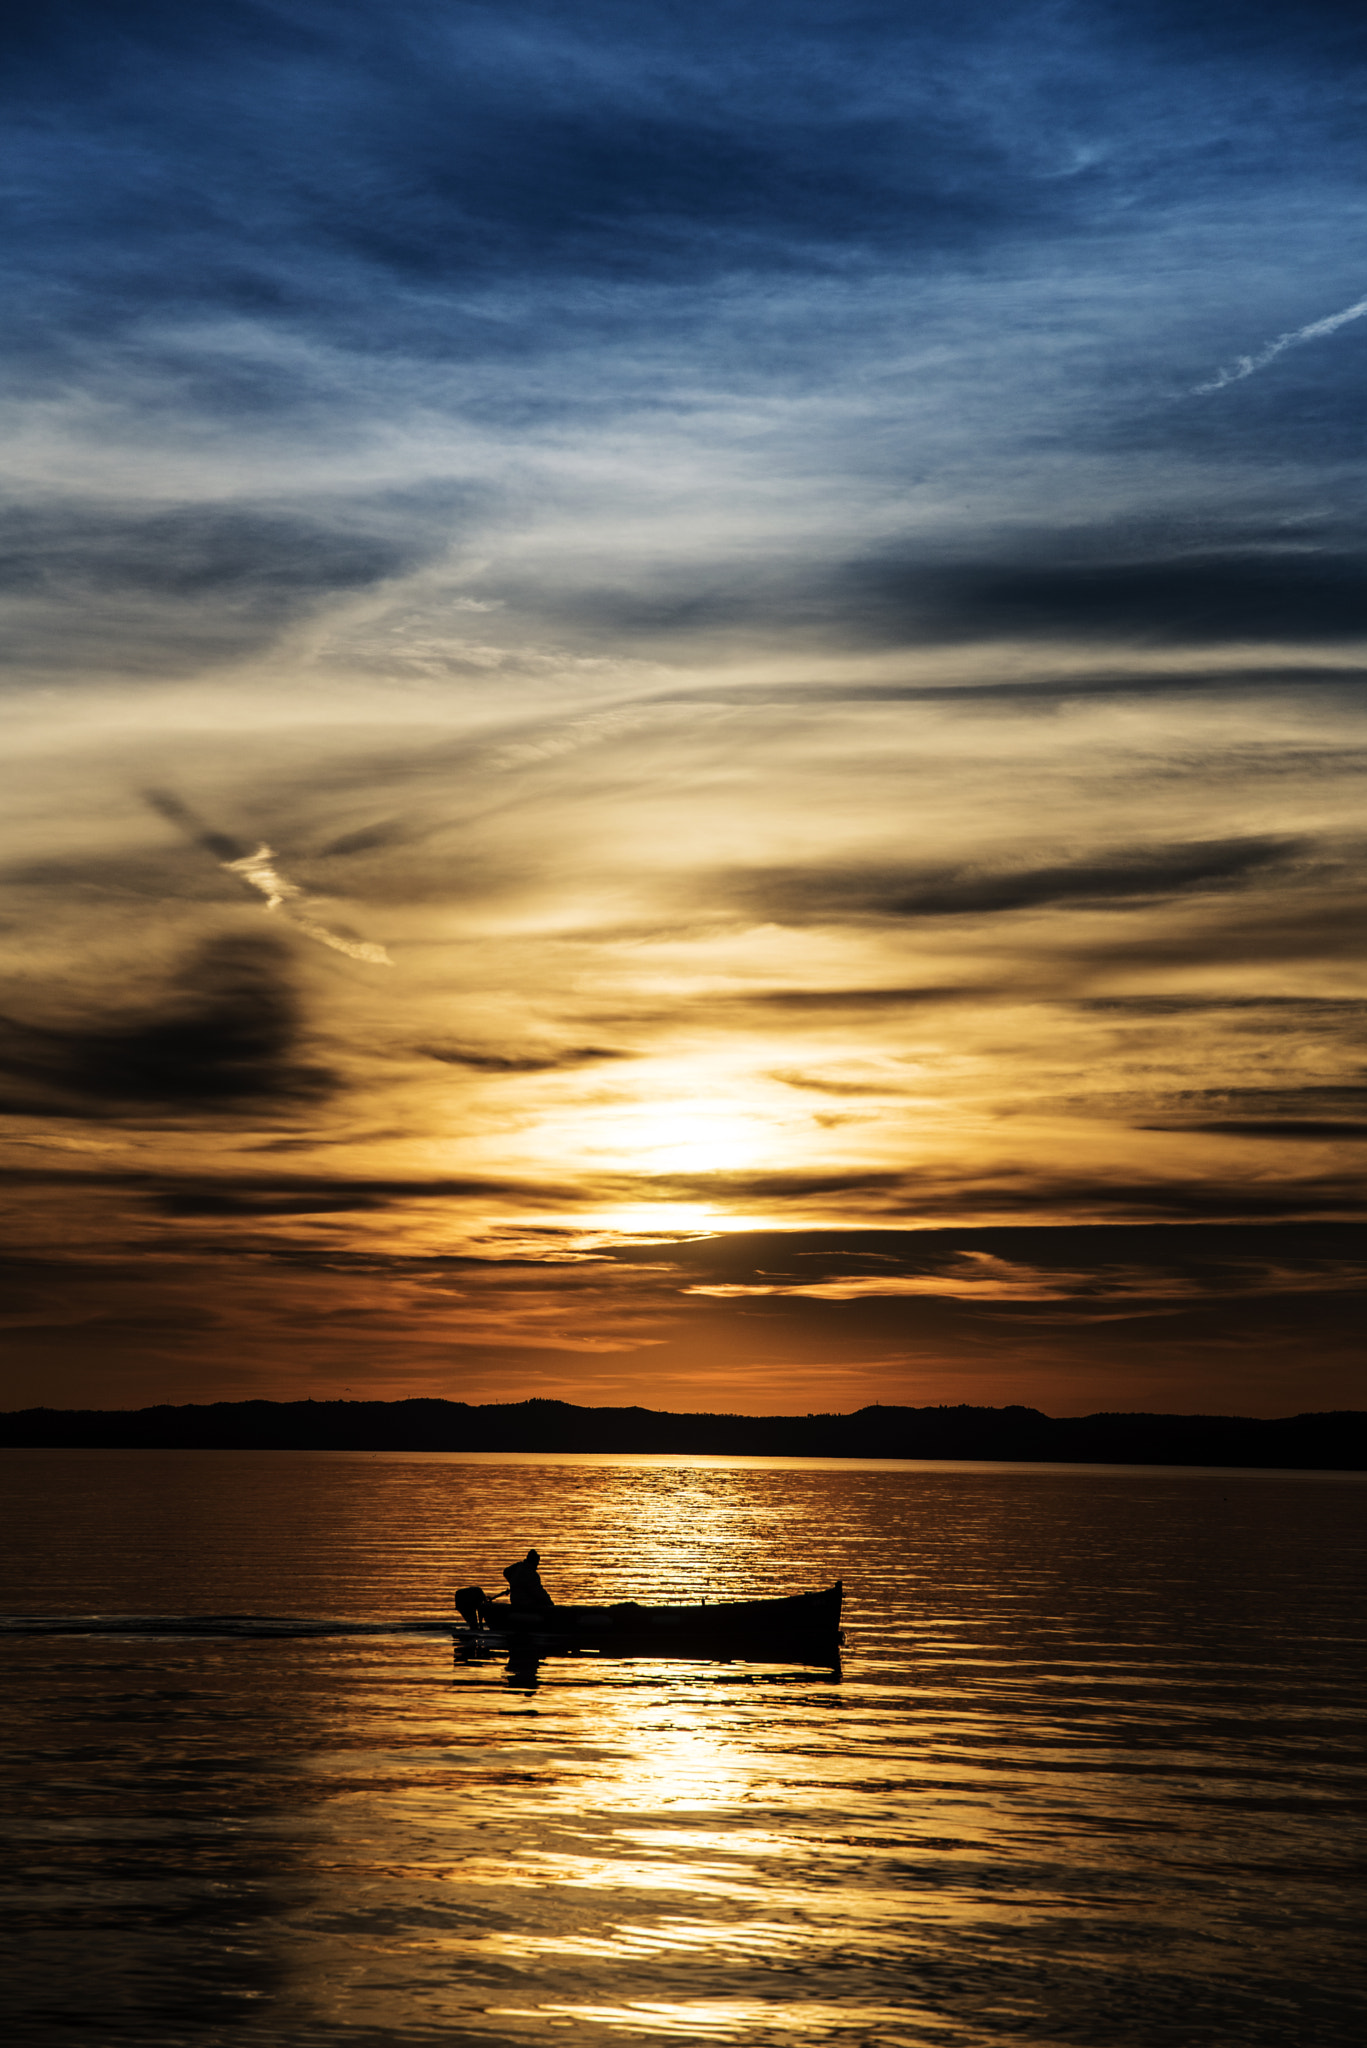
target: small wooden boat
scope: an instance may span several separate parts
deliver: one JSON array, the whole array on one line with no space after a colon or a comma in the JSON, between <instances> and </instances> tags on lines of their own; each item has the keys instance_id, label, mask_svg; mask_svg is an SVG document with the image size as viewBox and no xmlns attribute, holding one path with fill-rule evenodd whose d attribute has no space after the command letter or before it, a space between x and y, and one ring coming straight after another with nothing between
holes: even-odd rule
<instances>
[{"instance_id":1,"label":"small wooden boat","mask_svg":"<svg viewBox=\"0 0 1367 2048\"><path fill-rule=\"evenodd\" d=\"M665 1606L623 1602L607 1606L557 1605L541 1611L490 1603L478 1588L465 1589L454 1597L466 1625L454 1633L469 1646L497 1651L511 1650L535 1656L586 1651L609 1655L834 1663L839 1653L843 1582L826 1589L782 1598Z\"/></svg>"}]
</instances>

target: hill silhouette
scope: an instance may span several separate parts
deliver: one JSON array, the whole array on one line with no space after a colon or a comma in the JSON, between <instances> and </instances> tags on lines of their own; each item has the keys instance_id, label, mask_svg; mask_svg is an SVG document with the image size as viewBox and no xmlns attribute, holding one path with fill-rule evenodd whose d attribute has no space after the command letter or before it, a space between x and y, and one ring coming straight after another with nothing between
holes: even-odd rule
<instances>
[{"instance_id":1,"label":"hill silhouette","mask_svg":"<svg viewBox=\"0 0 1367 2048\"><path fill-rule=\"evenodd\" d=\"M246 1401L116 1410L29 1409L0 1415L0 1447L652 1453L858 1457L1225 1466L1331 1470L1367 1470L1367 1411L1337 1411L1280 1418L1113 1412L1056 1419L1024 1406L865 1407L849 1415L763 1416L671 1413L640 1408L585 1408L546 1398L480 1406L434 1398L393 1401Z\"/></svg>"}]
</instances>

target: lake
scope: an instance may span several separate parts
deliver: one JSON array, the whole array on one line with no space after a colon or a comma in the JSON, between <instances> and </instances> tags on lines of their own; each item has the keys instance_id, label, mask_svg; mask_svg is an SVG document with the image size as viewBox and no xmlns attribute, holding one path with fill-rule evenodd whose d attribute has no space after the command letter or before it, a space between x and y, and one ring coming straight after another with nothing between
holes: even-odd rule
<instances>
[{"instance_id":1,"label":"lake","mask_svg":"<svg viewBox=\"0 0 1367 2048\"><path fill-rule=\"evenodd\" d=\"M1064 2043L1090 2048L1356 2048L1367 2036L1363 1876L1367 1805L1367 1480L1359 1475L759 1459L29 1451L3 1453L3 1596L8 2040L392 2048L415 2044L656 2041L968 2048ZM847 1639L840 1668L558 1657L530 1671L453 1653L451 1590L498 1575L533 1543L557 1598L692 1599L795 1592L845 1579Z\"/></svg>"}]
</instances>

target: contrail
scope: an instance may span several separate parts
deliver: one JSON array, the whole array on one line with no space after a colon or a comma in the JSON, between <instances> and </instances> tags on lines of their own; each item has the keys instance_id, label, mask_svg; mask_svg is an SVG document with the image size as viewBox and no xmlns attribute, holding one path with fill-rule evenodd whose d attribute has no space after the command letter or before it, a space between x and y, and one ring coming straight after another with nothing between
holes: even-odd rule
<instances>
[{"instance_id":1,"label":"contrail","mask_svg":"<svg viewBox=\"0 0 1367 2048\"><path fill-rule=\"evenodd\" d=\"M187 805L169 791L153 790L143 792L149 804L168 820L184 829L194 842L213 855L221 868L265 895L267 911L282 909L286 918L305 935L356 960L389 966L393 964L383 945L349 938L334 932L306 913L312 900L304 889L278 873L273 850L263 841L254 854L243 854L240 843L206 825Z\"/></svg>"},{"instance_id":2,"label":"contrail","mask_svg":"<svg viewBox=\"0 0 1367 2048\"><path fill-rule=\"evenodd\" d=\"M1213 380L1194 387L1196 394L1209 394L1247 377L1264 368L1288 349L1332 333L1341 327L1367 314L1367 296L1343 310L1292 332L1282 334L1255 355L1246 355L1238 358L1233 368L1221 368Z\"/></svg>"},{"instance_id":3,"label":"contrail","mask_svg":"<svg viewBox=\"0 0 1367 2048\"><path fill-rule=\"evenodd\" d=\"M383 945L343 937L307 916L303 908L310 900L304 890L281 875L273 864L276 855L264 841L253 854L219 863L225 871L237 875L265 896L267 910L273 911L284 906L287 919L309 937L352 958L374 964L393 965Z\"/></svg>"}]
</instances>

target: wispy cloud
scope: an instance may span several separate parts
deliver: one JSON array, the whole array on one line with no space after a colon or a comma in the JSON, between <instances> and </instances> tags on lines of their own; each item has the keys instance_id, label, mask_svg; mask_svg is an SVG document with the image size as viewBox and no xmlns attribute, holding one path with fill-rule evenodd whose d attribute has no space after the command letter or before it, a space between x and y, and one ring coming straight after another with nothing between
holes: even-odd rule
<instances>
[{"instance_id":1,"label":"wispy cloud","mask_svg":"<svg viewBox=\"0 0 1367 2048\"><path fill-rule=\"evenodd\" d=\"M557 1049L512 1051L473 1047L428 1045L419 1049L427 1056L447 1065L496 1074L525 1074L564 1071L604 1062L631 1058L632 1054L624 1049L596 1046L574 1046Z\"/></svg>"},{"instance_id":2,"label":"wispy cloud","mask_svg":"<svg viewBox=\"0 0 1367 2048\"><path fill-rule=\"evenodd\" d=\"M1052 906L1106 906L1116 910L1151 904L1155 899L1238 888L1303 851L1293 838L1250 837L1149 846L1101 848L1087 858L995 872L981 868L882 869L873 867L842 872L829 864L816 874L782 870L733 883L740 896L749 888L772 916L798 922L868 917L889 919L980 916Z\"/></svg>"},{"instance_id":3,"label":"wispy cloud","mask_svg":"<svg viewBox=\"0 0 1367 2048\"><path fill-rule=\"evenodd\" d=\"M1288 350L1328 335L1367 314L1367 296L1339 312L1281 335L1255 354L1238 357L1233 367L1222 367L1213 379L1195 387L1196 393L1203 395L1218 391L1263 369Z\"/></svg>"}]
</instances>

